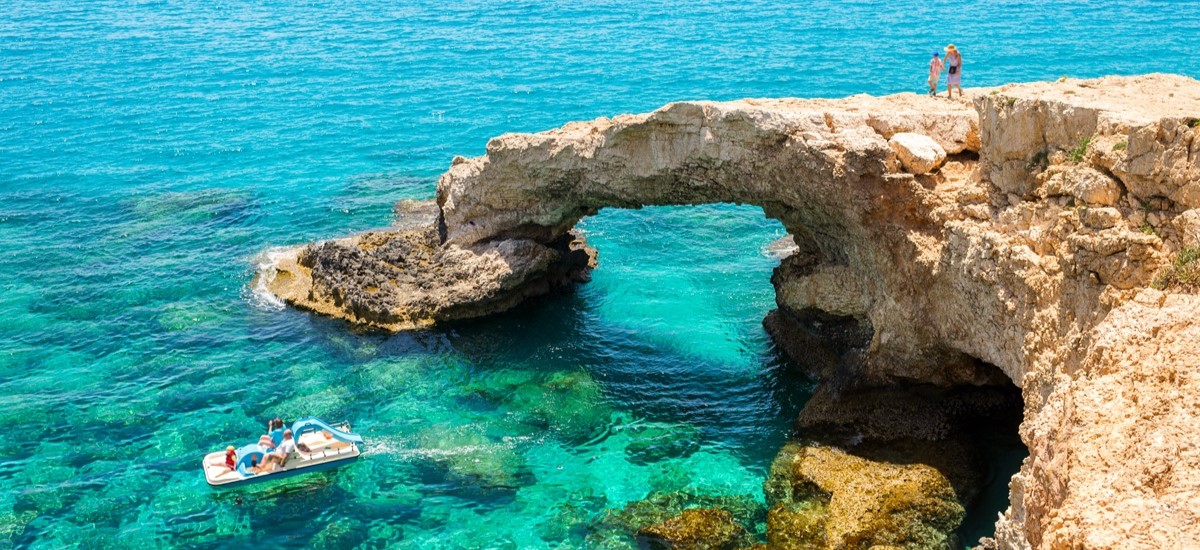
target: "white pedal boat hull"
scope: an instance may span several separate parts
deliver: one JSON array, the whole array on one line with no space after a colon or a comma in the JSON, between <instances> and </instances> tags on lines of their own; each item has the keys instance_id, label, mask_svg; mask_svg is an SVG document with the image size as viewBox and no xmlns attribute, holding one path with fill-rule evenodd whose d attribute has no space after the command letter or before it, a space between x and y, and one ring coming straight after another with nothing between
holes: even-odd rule
<instances>
[{"instance_id":1,"label":"white pedal boat hull","mask_svg":"<svg viewBox=\"0 0 1200 550\"><path fill-rule=\"evenodd\" d=\"M250 468L244 466L243 454L248 448L252 454L260 452L256 446L248 446L238 451L239 467L231 470L225 464L225 451L218 451L207 454L203 460L203 469L207 483L214 487L227 487L272 480L276 480L300 474L324 470L352 463L362 454L357 442L344 440L326 436L327 432L315 431L301 434L297 441L298 446L302 445L308 448L309 452L294 451L285 461L282 467L277 466L272 470L255 474ZM344 435L341 431L335 428L330 428L335 434ZM320 426L329 427L321 421ZM359 443L362 438L355 437Z\"/></svg>"}]
</instances>

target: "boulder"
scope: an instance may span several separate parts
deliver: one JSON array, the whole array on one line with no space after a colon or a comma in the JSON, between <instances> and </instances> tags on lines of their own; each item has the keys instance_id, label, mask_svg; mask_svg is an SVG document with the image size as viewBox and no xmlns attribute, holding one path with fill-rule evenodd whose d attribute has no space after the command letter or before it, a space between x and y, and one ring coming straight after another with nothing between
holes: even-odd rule
<instances>
[{"instance_id":1,"label":"boulder","mask_svg":"<svg viewBox=\"0 0 1200 550\"><path fill-rule=\"evenodd\" d=\"M654 492L642 500L631 502L621 509L610 509L597 516L588 527L586 546L590 548L631 548L640 541L642 547L652 544L667 548L706 548L703 544L710 543L717 544L716 549L731 539L737 543L734 547L741 548L751 543L744 527L764 521L765 511L758 499L751 495L733 496L718 496L700 495L683 492Z\"/></svg>"},{"instance_id":2,"label":"boulder","mask_svg":"<svg viewBox=\"0 0 1200 550\"><path fill-rule=\"evenodd\" d=\"M1079 204L1095 206L1113 206L1121 199L1122 190L1118 181L1090 165L1053 166L1044 173L1044 186L1041 194L1046 197L1059 196L1072 196Z\"/></svg>"},{"instance_id":3,"label":"boulder","mask_svg":"<svg viewBox=\"0 0 1200 550\"><path fill-rule=\"evenodd\" d=\"M638 537L651 548L679 550L732 550L745 545L748 535L746 529L735 521L729 512L719 509L688 509L676 516L638 531Z\"/></svg>"},{"instance_id":4,"label":"boulder","mask_svg":"<svg viewBox=\"0 0 1200 550\"><path fill-rule=\"evenodd\" d=\"M945 162L947 155L945 149L930 137L920 134L904 132L896 134L889 140L889 144L904 168L909 172L915 174L926 174L938 168Z\"/></svg>"},{"instance_id":5,"label":"boulder","mask_svg":"<svg viewBox=\"0 0 1200 550\"><path fill-rule=\"evenodd\" d=\"M953 541L953 533L964 516L965 510L948 478L936 468L919 462L895 462L820 444L796 443L784 449L772 467L773 482L786 484L787 496L778 500L768 515L768 540L782 548L867 548L884 545L912 548L947 548Z\"/></svg>"}]
</instances>

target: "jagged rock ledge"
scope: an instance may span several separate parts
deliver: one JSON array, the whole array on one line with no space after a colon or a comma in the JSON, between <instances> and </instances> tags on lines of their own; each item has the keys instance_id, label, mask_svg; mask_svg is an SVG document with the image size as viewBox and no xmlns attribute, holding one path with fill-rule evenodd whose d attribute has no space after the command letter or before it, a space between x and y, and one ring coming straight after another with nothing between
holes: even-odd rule
<instances>
[{"instance_id":1,"label":"jagged rock ledge","mask_svg":"<svg viewBox=\"0 0 1200 550\"><path fill-rule=\"evenodd\" d=\"M497 311L586 273L593 257L569 234L576 221L603 208L729 202L757 204L786 227L798 246L773 276L779 307L767 324L783 348L805 357L804 340L831 330L855 353L821 358L819 376L849 386L922 385L948 387L1009 383L1019 386L1025 409L1020 434L1031 454L1010 484L1010 507L997 525L996 543L1005 548L1180 548L1200 545L1200 371L1194 366L1200 342L1197 294L1200 225L1200 81L1174 75L1149 76L1025 84L969 92L973 105L911 95L820 100L789 99L675 103L648 114L597 119L538 134L507 134L489 141L485 157L455 160L437 184L437 207L418 228L391 229L297 249L262 274L268 289L295 305L371 326L397 330ZM800 453L797 475L813 477L806 463L841 464L846 447ZM928 526L954 514L949 504ZM847 485L830 477L829 487Z\"/></svg>"},{"instance_id":2,"label":"jagged rock ledge","mask_svg":"<svg viewBox=\"0 0 1200 550\"><path fill-rule=\"evenodd\" d=\"M443 321L475 317L508 309L532 297L588 280L590 269L595 266L596 251L586 245L582 238L568 232L544 243L528 239L500 239L464 246L442 243L437 223L441 212L433 201L403 201L396 206L397 223L390 228L279 251L272 256L273 261L261 274L269 291L296 307L347 320L357 325L392 331L419 329Z\"/></svg>"}]
</instances>

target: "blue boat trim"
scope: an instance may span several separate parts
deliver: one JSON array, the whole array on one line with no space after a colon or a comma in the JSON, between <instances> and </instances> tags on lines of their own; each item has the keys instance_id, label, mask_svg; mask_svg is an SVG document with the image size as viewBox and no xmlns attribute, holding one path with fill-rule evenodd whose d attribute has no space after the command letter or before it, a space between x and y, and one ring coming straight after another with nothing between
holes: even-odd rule
<instances>
[{"instance_id":1,"label":"blue boat trim","mask_svg":"<svg viewBox=\"0 0 1200 550\"><path fill-rule=\"evenodd\" d=\"M347 432L332 426L322 420L315 417L308 417L294 422L291 428L294 438L297 442L303 434L319 431L329 432L334 439L347 443L358 444L363 444L363 439L359 435Z\"/></svg>"}]
</instances>

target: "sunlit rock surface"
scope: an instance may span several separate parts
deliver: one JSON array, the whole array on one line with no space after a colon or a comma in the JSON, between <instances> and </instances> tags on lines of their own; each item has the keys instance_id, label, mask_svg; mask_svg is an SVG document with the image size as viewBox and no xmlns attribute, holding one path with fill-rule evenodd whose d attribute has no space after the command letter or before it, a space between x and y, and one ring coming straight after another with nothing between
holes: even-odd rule
<instances>
[{"instance_id":1,"label":"sunlit rock surface","mask_svg":"<svg viewBox=\"0 0 1200 550\"><path fill-rule=\"evenodd\" d=\"M593 255L569 234L576 221L602 208L729 202L756 204L787 227L798 247L773 278L780 306L769 326L784 349L804 350L788 336L809 333L814 319L833 319L859 346L858 360L834 364L827 373L846 383L865 385L926 384L943 386L996 384L999 371L1022 390L1025 412L1020 433L1031 454L1011 484L1011 507L997 526L996 541L1005 548L1180 548L1200 545L1200 370L1194 368L1200 345L1199 301L1184 277L1162 277L1168 266L1193 261L1200 195L1200 82L1175 75L1146 76L1017 85L968 92L973 105L912 95L818 100L789 99L675 103L648 114L597 119L538 134L506 134L490 141L484 157L456 160L437 185L437 206L415 227L384 230L288 251L260 276L269 290L296 306L382 329L399 330L506 309L526 298L585 278ZM889 141L902 132L927 136L948 154L944 164L927 175L906 170Z\"/></svg>"}]
</instances>

